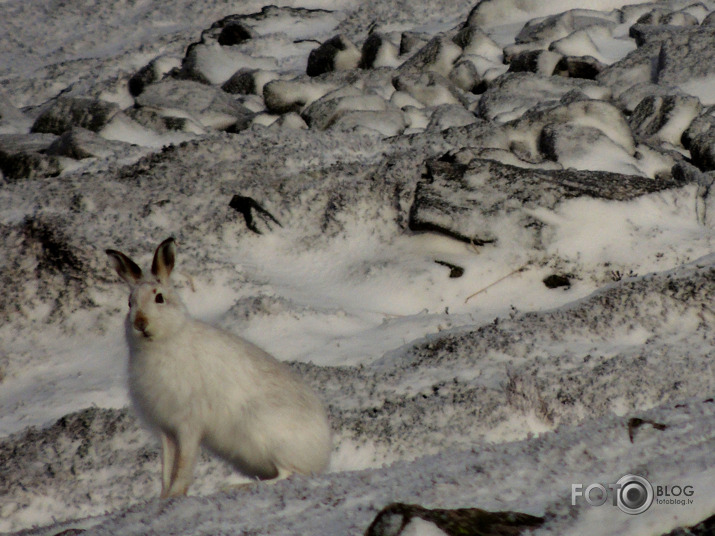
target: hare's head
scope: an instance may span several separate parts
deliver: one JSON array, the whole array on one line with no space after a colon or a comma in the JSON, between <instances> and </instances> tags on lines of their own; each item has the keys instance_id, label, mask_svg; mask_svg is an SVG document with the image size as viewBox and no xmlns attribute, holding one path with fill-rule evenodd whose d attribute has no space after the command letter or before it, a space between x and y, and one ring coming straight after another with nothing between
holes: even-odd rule
<instances>
[{"instance_id":1,"label":"hare's head","mask_svg":"<svg viewBox=\"0 0 715 536\"><path fill-rule=\"evenodd\" d=\"M128 322L128 335L138 340L159 340L170 336L181 328L187 317L186 309L181 299L170 283L169 278L174 266L176 253L176 244L173 238L169 238L160 244L155 252L151 268L151 277L146 277L139 266L125 254L115 250L105 250L118 274L130 287Z\"/></svg>"}]
</instances>

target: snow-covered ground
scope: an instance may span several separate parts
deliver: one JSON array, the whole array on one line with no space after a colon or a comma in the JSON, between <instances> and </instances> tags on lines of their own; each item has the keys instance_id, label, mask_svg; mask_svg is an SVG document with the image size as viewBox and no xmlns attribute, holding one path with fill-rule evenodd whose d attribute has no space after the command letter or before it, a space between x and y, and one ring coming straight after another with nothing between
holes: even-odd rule
<instances>
[{"instance_id":1,"label":"snow-covered ground","mask_svg":"<svg viewBox=\"0 0 715 536\"><path fill-rule=\"evenodd\" d=\"M91 534L363 534L379 510L395 500L429 507L510 510L547 517L538 534L663 534L715 514L715 334L714 55L715 2L660 1L623 7L620 1L520 0L377 2L357 0L149 2L3 0L0 4L0 314L0 531L54 534L75 526ZM292 365L314 387L328 407L336 442L329 473L268 484L250 482L216 459L203 455L188 498L159 502L159 442L137 422L128 404L123 326L127 291L108 264L104 249L120 249L146 266L156 245L170 235L179 245L175 282L192 314L245 337ZM572 504L572 485L609 484L628 474L645 476L657 490L689 487L692 496L661 497L643 514L629 515L610 505ZM323 75L305 77L311 51L339 33L348 43ZM220 21L231 14L253 34L236 45L219 44ZM83 125L69 142L37 127L50 116ZM230 205L233 195L252 198L276 219L252 210L253 223ZM5 155L30 152L39 171L19 172ZM128 80L154 59L145 86L131 95ZM56 102L93 102L90 112L57 111ZM406 528L402 534L439 534L427 523ZM600 75L575 77L577 59L582 73L595 65ZM373 58L362 45L370 35L378 44ZM59 141L90 151L81 159ZM532 66L510 74L507 62Z\"/></svg>"}]
</instances>

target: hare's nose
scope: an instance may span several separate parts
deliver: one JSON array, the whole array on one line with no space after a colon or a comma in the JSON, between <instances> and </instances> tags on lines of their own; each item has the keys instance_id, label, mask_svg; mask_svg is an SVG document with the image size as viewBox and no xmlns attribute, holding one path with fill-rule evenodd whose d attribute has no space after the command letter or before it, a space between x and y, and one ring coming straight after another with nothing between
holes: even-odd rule
<instances>
[{"instance_id":1,"label":"hare's nose","mask_svg":"<svg viewBox=\"0 0 715 536\"><path fill-rule=\"evenodd\" d=\"M146 331L148 326L148 321L145 316L141 314L137 314L134 320L133 325L135 330L141 332L145 335L147 335Z\"/></svg>"}]
</instances>

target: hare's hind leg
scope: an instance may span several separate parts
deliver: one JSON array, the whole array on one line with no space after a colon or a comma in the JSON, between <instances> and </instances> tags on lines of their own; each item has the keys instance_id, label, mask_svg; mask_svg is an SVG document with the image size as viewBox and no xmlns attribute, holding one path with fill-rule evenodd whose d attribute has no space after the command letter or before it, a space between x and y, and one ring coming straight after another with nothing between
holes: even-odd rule
<instances>
[{"instance_id":1,"label":"hare's hind leg","mask_svg":"<svg viewBox=\"0 0 715 536\"><path fill-rule=\"evenodd\" d=\"M168 497L175 465L177 446L176 440L170 435L164 432L161 432L161 443L162 487L160 498L164 498Z\"/></svg>"},{"instance_id":2,"label":"hare's hind leg","mask_svg":"<svg viewBox=\"0 0 715 536\"><path fill-rule=\"evenodd\" d=\"M200 440L200 436L188 429L178 431L176 439L176 453L171 474L169 489L166 496L171 497L186 495L189 487L193 479L193 475L198 455Z\"/></svg>"}]
</instances>

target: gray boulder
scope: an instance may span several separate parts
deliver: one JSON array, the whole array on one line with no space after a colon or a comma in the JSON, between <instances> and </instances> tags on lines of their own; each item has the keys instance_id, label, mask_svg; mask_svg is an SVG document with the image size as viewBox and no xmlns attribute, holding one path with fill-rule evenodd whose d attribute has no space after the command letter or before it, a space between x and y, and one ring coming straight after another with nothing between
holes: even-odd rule
<instances>
[{"instance_id":1,"label":"gray boulder","mask_svg":"<svg viewBox=\"0 0 715 536\"><path fill-rule=\"evenodd\" d=\"M43 111L34 122L31 131L45 133L61 134L73 127L81 127L96 132L102 130L120 110L119 106L115 103L100 100L86 97L59 97L45 106Z\"/></svg>"}]
</instances>

